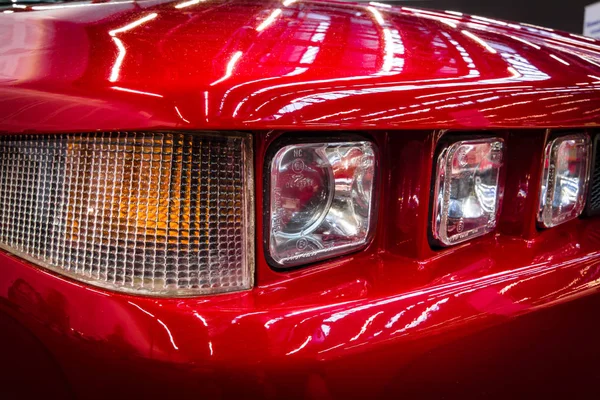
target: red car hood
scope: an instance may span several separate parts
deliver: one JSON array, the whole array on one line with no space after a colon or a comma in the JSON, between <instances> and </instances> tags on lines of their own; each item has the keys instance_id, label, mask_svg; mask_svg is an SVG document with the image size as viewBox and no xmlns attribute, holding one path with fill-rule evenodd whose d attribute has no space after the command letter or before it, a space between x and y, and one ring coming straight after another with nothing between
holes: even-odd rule
<instances>
[{"instance_id":1,"label":"red car hood","mask_svg":"<svg viewBox=\"0 0 600 400\"><path fill-rule=\"evenodd\" d=\"M260 1L183 0L179 1L116 1L108 3L70 3L21 7L0 18L0 128L1 132L101 130L155 128L226 129L294 129L319 128L336 129L542 127L595 125L598 121L600 78L600 42L543 28L447 12L438 12L388 6L376 3L360 4L300 0Z\"/></svg>"}]
</instances>

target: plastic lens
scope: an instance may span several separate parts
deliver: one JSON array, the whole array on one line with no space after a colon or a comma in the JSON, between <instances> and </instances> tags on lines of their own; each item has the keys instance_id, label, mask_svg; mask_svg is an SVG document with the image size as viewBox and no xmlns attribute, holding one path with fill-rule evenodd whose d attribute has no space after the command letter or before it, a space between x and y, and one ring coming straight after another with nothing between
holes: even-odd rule
<instances>
[{"instance_id":1,"label":"plastic lens","mask_svg":"<svg viewBox=\"0 0 600 400\"><path fill-rule=\"evenodd\" d=\"M584 209L590 165L591 141L587 135L580 134L556 138L548 143L545 151L544 170L542 178L538 222L541 227L552 227L578 217Z\"/></svg>"},{"instance_id":2,"label":"plastic lens","mask_svg":"<svg viewBox=\"0 0 600 400\"><path fill-rule=\"evenodd\" d=\"M485 139L456 142L444 148L439 155L437 163L437 176L434 191L434 213L432 219L432 231L435 244L441 246L450 246L490 232L495 229L503 187L500 181L500 173L503 163L504 144L502 140L498 138Z\"/></svg>"},{"instance_id":3,"label":"plastic lens","mask_svg":"<svg viewBox=\"0 0 600 400\"><path fill-rule=\"evenodd\" d=\"M372 223L375 167L375 157L373 145L368 142L346 142L342 143L323 143L288 145L278 150L271 163L269 249L271 258L280 266L289 267L315 261L349 252L362 246L367 242Z\"/></svg>"},{"instance_id":4,"label":"plastic lens","mask_svg":"<svg viewBox=\"0 0 600 400\"><path fill-rule=\"evenodd\" d=\"M251 138L245 134L124 132L114 133L95 133L60 135L5 135L0 138L0 207L3 211L0 220L0 247L44 267L94 285L125 292L165 296L187 296L249 289L253 282L253 192Z\"/></svg>"}]
</instances>

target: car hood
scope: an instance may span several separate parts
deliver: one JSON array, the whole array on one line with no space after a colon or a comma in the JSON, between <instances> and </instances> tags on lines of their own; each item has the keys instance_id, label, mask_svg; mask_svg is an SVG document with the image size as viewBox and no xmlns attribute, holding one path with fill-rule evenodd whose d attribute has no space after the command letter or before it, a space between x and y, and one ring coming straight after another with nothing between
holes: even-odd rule
<instances>
[{"instance_id":1,"label":"car hood","mask_svg":"<svg viewBox=\"0 0 600 400\"><path fill-rule=\"evenodd\" d=\"M543 127L595 125L598 121L600 78L600 43L594 40L549 29L451 12L440 12L377 4L293 0L275 1L250 0L124 1L101 3L86 2L28 6L15 5L13 14L2 13L0 28L0 131L60 131L156 128L225 129L335 129Z\"/></svg>"}]
</instances>

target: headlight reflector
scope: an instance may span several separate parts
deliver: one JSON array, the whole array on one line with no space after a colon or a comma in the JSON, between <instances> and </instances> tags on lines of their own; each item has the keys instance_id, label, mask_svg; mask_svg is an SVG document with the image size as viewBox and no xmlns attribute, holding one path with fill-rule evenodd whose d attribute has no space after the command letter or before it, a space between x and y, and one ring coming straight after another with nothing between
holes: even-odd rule
<instances>
[{"instance_id":1,"label":"headlight reflector","mask_svg":"<svg viewBox=\"0 0 600 400\"><path fill-rule=\"evenodd\" d=\"M486 138L473 140L459 141L451 144L442 149L437 160L437 174L434 189L432 224L432 233L434 244L445 247L465 241L492 231L496 225L503 188L503 184L500 180L500 174L503 163L504 144L501 138Z\"/></svg>"},{"instance_id":2,"label":"headlight reflector","mask_svg":"<svg viewBox=\"0 0 600 400\"><path fill-rule=\"evenodd\" d=\"M544 168L542 179L538 218L538 224L542 227L547 228L555 226L578 217L582 212L585 206L585 201L589 176L591 148L591 142L588 136L584 134L576 134L555 138L548 143L545 150Z\"/></svg>"},{"instance_id":3,"label":"headlight reflector","mask_svg":"<svg viewBox=\"0 0 600 400\"><path fill-rule=\"evenodd\" d=\"M346 253L363 246L367 241L372 228L374 208L373 203L375 168L375 151L372 142L317 143L288 145L278 150L270 164L269 255L279 267L291 267Z\"/></svg>"}]
</instances>

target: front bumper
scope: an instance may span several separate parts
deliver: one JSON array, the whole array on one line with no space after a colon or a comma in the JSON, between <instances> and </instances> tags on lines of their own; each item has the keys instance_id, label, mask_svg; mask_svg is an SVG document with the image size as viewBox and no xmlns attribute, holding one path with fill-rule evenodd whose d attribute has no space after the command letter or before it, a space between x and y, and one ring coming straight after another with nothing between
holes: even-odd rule
<instances>
[{"instance_id":1,"label":"front bumper","mask_svg":"<svg viewBox=\"0 0 600 400\"><path fill-rule=\"evenodd\" d=\"M309 275L290 282L258 287L249 292L197 298L177 299L145 298L107 292L66 279L30 265L10 255L1 255L0 296L3 322L4 379L20 379L27 383L22 390L63 391L63 396L79 398L104 398L108 396L161 397L308 397L345 398L360 395L395 397L400 394L437 395L465 391L476 397L484 392L500 393L513 386L521 394L562 385L573 388L566 378L531 386L536 379L563 368L574 379L574 368L600 353L592 341L596 327L595 316L599 298L595 296L559 305L597 292L600 285L600 257L596 222L583 220L546 238L543 248L532 243L525 252L522 242L498 241L483 254L474 246L462 265L449 265L450 274L421 271L430 283L403 289L397 282L417 282L415 277L391 275L381 265L394 262L383 254L361 268L370 273L344 281L337 275L316 281ZM49 372L24 376L14 360ZM293 284L304 286L305 294L300 296ZM534 362L540 368L528 367L524 374L516 373ZM584 368L585 374L599 374L592 368ZM513 385L489 387L507 380Z\"/></svg>"}]
</instances>

